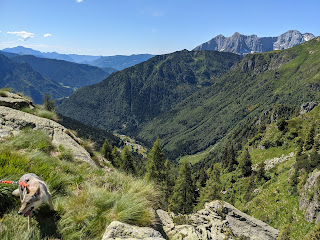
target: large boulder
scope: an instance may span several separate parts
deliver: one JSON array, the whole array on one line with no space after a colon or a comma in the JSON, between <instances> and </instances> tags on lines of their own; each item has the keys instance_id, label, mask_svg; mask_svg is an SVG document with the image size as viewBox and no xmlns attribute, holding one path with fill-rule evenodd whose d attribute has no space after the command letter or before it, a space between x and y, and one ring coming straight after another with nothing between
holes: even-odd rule
<instances>
[{"instance_id":1,"label":"large boulder","mask_svg":"<svg viewBox=\"0 0 320 240\"><path fill-rule=\"evenodd\" d=\"M0 106L0 139L6 137L19 134L19 132L27 127L37 130L42 130L46 132L52 139L52 143L57 146L61 145L66 148L71 150L75 158L81 161L84 161L90 164L95 165L89 154L79 143L79 141L71 132L61 125L54 121L49 119L43 118L27 113L7 107Z\"/></svg>"},{"instance_id":2,"label":"large boulder","mask_svg":"<svg viewBox=\"0 0 320 240\"><path fill-rule=\"evenodd\" d=\"M130 240L161 240L165 240L159 232L151 228L147 227L139 227L119 222L120 221L113 221L106 229L106 230L102 238L102 240L119 240L123 239Z\"/></svg>"},{"instance_id":3,"label":"large boulder","mask_svg":"<svg viewBox=\"0 0 320 240\"><path fill-rule=\"evenodd\" d=\"M251 240L272 240L276 239L279 233L279 230L275 229L267 224L240 211L230 204L222 201L213 201L205 205L205 208L193 214L174 216L174 214L169 214L162 210L157 210L157 213L163 225L163 228L165 232L170 239L199 240L206 240L213 239L217 240L234 239L234 237L244 237ZM185 219L185 223L178 225L174 223L173 218Z\"/></svg>"}]
</instances>

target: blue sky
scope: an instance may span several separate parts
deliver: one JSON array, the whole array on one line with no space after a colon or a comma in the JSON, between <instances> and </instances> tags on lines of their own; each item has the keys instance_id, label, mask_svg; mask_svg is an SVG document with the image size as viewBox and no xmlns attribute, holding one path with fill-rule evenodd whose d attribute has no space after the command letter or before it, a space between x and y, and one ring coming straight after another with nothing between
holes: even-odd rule
<instances>
[{"instance_id":1,"label":"blue sky","mask_svg":"<svg viewBox=\"0 0 320 240\"><path fill-rule=\"evenodd\" d=\"M144 53L161 54L186 49L191 50L198 45L209 40L219 34L230 37L235 31L247 35L256 34L260 36L277 36L289 30L296 29L303 33L310 32L317 36L320 36L320 26L319 22L320 0L270 0L266 1L254 0L154 0L0 0L0 49L21 45L46 52L56 51L62 53L71 53L110 56L120 54L126 55Z\"/></svg>"}]
</instances>

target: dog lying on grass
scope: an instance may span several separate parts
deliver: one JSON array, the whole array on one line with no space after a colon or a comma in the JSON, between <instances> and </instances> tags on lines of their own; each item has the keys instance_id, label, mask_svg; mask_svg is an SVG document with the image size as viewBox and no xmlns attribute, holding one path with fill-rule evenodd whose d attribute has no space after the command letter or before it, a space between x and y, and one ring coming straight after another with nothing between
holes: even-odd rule
<instances>
[{"instance_id":1,"label":"dog lying on grass","mask_svg":"<svg viewBox=\"0 0 320 240\"><path fill-rule=\"evenodd\" d=\"M19 181L19 188L13 191L11 194L20 198L22 204L18 212L19 215L23 215L25 217L30 217L31 213L38 208L39 208L42 203L48 202L50 206L51 211L55 210L54 209L50 192L44 181L41 180L37 175L32 173L29 173L22 176Z\"/></svg>"}]
</instances>

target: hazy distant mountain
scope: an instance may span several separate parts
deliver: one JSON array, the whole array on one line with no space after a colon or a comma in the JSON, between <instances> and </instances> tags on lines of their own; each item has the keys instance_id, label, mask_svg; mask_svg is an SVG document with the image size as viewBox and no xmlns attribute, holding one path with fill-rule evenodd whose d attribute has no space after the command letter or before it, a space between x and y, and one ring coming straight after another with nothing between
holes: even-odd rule
<instances>
[{"instance_id":1,"label":"hazy distant mountain","mask_svg":"<svg viewBox=\"0 0 320 240\"><path fill-rule=\"evenodd\" d=\"M107 56L101 57L89 64L103 68L108 67L114 68L120 70L130 67L142 62L146 61L151 58L155 56L156 55L146 54L138 54L136 55L124 56L126 55Z\"/></svg>"},{"instance_id":2,"label":"hazy distant mountain","mask_svg":"<svg viewBox=\"0 0 320 240\"><path fill-rule=\"evenodd\" d=\"M73 91L73 89L65 87L47 78L40 73L36 71L27 63L17 63L13 61L4 55L0 54L0 88L7 87L12 88L16 92L21 92L28 96L32 97L35 103L41 103L43 97L45 93L49 93L51 95L55 98L58 98L70 95Z\"/></svg>"},{"instance_id":3,"label":"hazy distant mountain","mask_svg":"<svg viewBox=\"0 0 320 240\"><path fill-rule=\"evenodd\" d=\"M89 63L101 57L99 56L82 55L72 54L62 54L55 52L42 52L21 46L16 46L18 47L10 48L6 48L1 51L13 53L21 55L31 55L45 58L61 60L72 62L81 63Z\"/></svg>"},{"instance_id":4,"label":"hazy distant mountain","mask_svg":"<svg viewBox=\"0 0 320 240\"><path fill-rule=\"evenodd\" d=\"M97 67L85 64L81 64L65 61L53 59L43 58L36 57L31 55L18 55L10 59L16 62L21 63L25 62L29 64L32 68L48 78L61 85L69 87L74 90L82 87L90 85L95 84L103 80L113 72L116 70L109 70L109 73Z\"/></svg>"},{"instance_id":5,"label":"hazy distant mountain","mask_svg":"<svg viewBox=\"0 0 320 240\"><path fill-rule=\"evenodd\" d=\"M32 55L38 57L53 59L61 60L78 63L87 64L99 67L104 69L109 68L110 69L105 72L111 73L117 70L121 70L125 68L133 66L149 59L156 55L146 54L139 54L127 56L128 55L104 56L78 55L76 54L62 54L55 52L48 52L46 53L31 49L32 48L26 48L22 46L18 46L13 48L6 48L2 50L4 55L7 53L12 53L20 55ZM111 70L112 67L115 70Z\"/></svg>"},{"instance_id":6,"label":"hazy distant mountain","mask_svg":"<svg viewBox=\"0 0 320 240\"><path fill-rule=\"evenodd\" d=\"M243 35L237 32L230 37L226 37L222 35L219 35L209 41L198 46L193 50L211 50L216 51L229 52L241 54L246 54L256 52L266 52L274 50L280 50L290 48L297 45L312 39L316 36L310 33L301 34L298 30L291 30L277 37L258 37L257 35L253 35L247 36L248 35Z\"/></svg>"}]
</instances>

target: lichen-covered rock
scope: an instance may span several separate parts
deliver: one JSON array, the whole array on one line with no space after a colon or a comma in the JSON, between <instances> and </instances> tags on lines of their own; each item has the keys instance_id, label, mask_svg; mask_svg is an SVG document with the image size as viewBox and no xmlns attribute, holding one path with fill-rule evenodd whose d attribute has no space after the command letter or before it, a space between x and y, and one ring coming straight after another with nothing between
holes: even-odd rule
<instances>
[{"instance_id":1,"label":"lichen-covered rock","mask_svg":"<svg viewBox=\"0 0 320 240\"><path fill-rule=\"evenodd\" d=\"M7 107L0 106L0 139L6 137L19 134L20 131L27 127L37 130L42 130L46 132L52 139L52 143L57 146L61 145L66 148L70 149L76 159L87 162L93 165L95 165L89 154L74 138L71 134L68 134L68 130L66 128L54 121L17 110Z\"/></svg>"},{"instance_id":2,"label":"lichen-covered rock","mask_svg":"<svg viewBox=\"0 0 320 240\"><path fill-rule=\"evenodd\" d=\"M230 204L222 201L213 201L205 205L205 208L193 214L185 215L186 224L182 225L175 225L172 219L173 216L162 210L157 210L157 213L163 225L163 229L169 238L174 240L179 239L206 240L213 239L217 240L234 239L234 237L246 237L246 239L255 240L269 240L276 239L279 233L279 230L275 229L267 224L240 211Z\"/></svg>"},{"instance_id":3,"label":"lichen-covered rock","mask_svg":"<svg viewBox=\"0 0 320 240\"><path fill-rule=\"evenodd\" d=\"M319 184L320 171L312 174L307 180L299 195L299 208L304 211L305 220L309 222L311 222L315 220L316 224L320 224L320 205L319 201L320 197L320 188Z\"/></svg>"},{"instance_id":4,"label":"lichen-covered rock","mask_svg":"<svg viewBox=\"0 0 320 240\"><path fill-rule=\"evenodd\" d=\"M129 240L165 240L159 232L151 228L147 227L139 227L119 222L120 221L113 221L106 229L106 230L102 238L102 240L119 240L124 239Z\"/></svg>"},{"instance_id":5,"label":"lichen-covered rock","mask_svg":"<svg viewBox=\"0 0 320 240\"><path fill-rule=\"evenodd\" d=\"M2 93L0 96L0 106L3 106L16 109L20 109L28 107L29 108L33 109L34 107L34 106L31 100L25 98L19 95L15 94L5 91L1 91Z\"/></svg>"}]
</instances>

